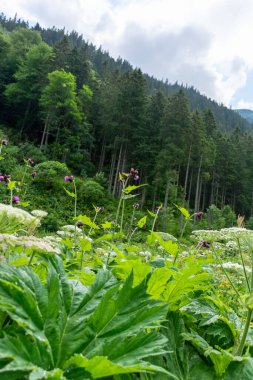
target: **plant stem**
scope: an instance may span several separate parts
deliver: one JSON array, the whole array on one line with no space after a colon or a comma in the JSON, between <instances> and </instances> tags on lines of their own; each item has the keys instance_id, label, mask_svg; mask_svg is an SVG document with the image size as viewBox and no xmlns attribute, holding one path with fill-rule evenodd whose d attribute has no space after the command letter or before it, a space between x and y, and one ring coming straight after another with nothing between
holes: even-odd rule
<instances>
[{"instance_id":1,"label":"plant stem","mask_svg":"<svg viewBox=\"0 0 253 380\"><path fill-rule=\"evenodd\" d=\"M132 238L132 237L138 228L138 227L139 226L135 227L130 236L128 240L128 244L129 244Z\"/></svg>"},{"instance_id":2,"label":"plant stem","mask_svg":"<svg viewBox=\"0 0 253 380\"><path fill-rule=\"evenodd\" d=\"M239 246L239 251L243 267L244 274L247 286L249 292L251 291L249 282L245 267L244 259L243 259L241 247L240 243L239 238L237 238L238 248Z\"/></svg>"},{"instance_id":3,"label":"plant stem","mask_svg":"<svg viewBox=\"0 0 253 380\"><path fill-rule=\"evenodd\" d=\"M157 212L156 212L152 227L151 231L153 232L155 227L156 221L158 217L159 212L161 208L161 207L160 205L157 209Z\"/></svg>"},{"instance_id":4,"label":"plant stem","mask_svg":"<svg viewBox=\"0 0 253 380\"><path fill-rule=\"evenodd\" d=\"M250 326L253 310L252 308L248 308L247 312L247 316L246 320L242 337L238 348L236 352L236 355L241 356L243 352L245 344ZM253 288L253 267L252 269L253 261L253 252L251 252L251 279L250 290L250 294L252 294Z\"/></svg>"},{"instance_id":5,"label":"plant stem","mask_svg":"<svg viewBox=\"0 0 253 380\"><path fill-rule=\"evenodd\" d=\"M81 257L80 270L82 270L83 262L84 251L82 249L81 253Z\"/></svg>"},{"instance_id":6,"label":"plant stem","mask_svg":"<svg viewBox=\"0 0 253 380\"><path fill-rule=\"evenodd\" d=\"M75 196L74 211L74 216L76 220L77 212L77 191L76 187L75 180L73 180L74 190Z\"/></svg>"},{"instance_id":7,"label":"plant stem","mask_svg":"<svg viewBox=\"0 0 253 380\"><path fill-rule=\"evenodd\" d=\"M240 344L236 352L236 355L241 356L242 356L243 351L247 336L250 325L253 310L251 309L247 311L247 316L245 325L242 337L240 343Z\"/></svg>"},{"instance_id":8,"label":"plant stem","mask_svg":"<svg viewBox=\"0 0 253 380\"><path fill-rule=\"evenodd\" d=\"M96 218L97 216L99 211L96 211L93 221L94 224L96 220ZM89 237L92 231L93 231L93 227L91 227L88 233L88 235Z\"/></svg>"},{"instance_id":9,"label":"plant stem","mask_svg":"<svg viewBox=\"0 0 253 380\"><path fill-rule=\"evenodd\" d=\"M34 257L35 253L35 252L34 250L30 257L28 264L28 266L30 266Z\"/></svg>"}]
</instances>

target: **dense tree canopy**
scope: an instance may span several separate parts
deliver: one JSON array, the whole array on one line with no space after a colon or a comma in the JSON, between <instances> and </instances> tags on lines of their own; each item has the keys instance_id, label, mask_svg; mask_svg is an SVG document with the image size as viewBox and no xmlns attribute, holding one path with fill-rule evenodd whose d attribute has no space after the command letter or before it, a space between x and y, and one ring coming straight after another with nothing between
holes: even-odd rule
<instances>
[{"instance_id":1,"label":"dense tree canopy","mask_svg":"<svg viewBox=\"0 0 253 380\"><path fill-rule=\"evenodd\" d=\"M251 173L253 166L252 136L249 125L237 114L201 95L192 88L183 88L177 84L173 86L142 74L141 69L133 69L130 64L120 58L115 61L105 52L87 43L75 32L67 33L63 30L41 28L38 24L31 30L26 23L19 20L8 20L1 14L0 47L0 104L1 108L0 129L13 137L15 143L21 146L27 141L35 145L41 153L42 160L57 160L67 164L76 175L93 176L103 171L109 193L118 196L121 189L119 174L133 167L139 169L140 181L149 185L141 188L142 196L141 205L153 209L162 202L165 213L171 203L187 205L195 212L206 209L212 204L222 208L229 204L235 211L249 216L252 212L253 179Z\"/></svg>"}]
</instances>

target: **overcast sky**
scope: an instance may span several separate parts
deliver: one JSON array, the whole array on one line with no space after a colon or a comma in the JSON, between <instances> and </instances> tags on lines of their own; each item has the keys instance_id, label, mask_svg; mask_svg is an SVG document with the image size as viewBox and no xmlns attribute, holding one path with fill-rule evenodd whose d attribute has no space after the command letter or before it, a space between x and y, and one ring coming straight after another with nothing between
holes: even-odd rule
<instances>
[{"instance_id":1,"label":"overcast sky","mask_svg":"<svg viewBox=\"0 0 253 380\"><path fill-rule=\"evenodd\" d=\"M193 86L206 95L233 108L253 108L253 50L252 46L253 28L253 0L42 0L0 0L0 10L12 18L16 12L18 17L28 20L32 24L38 21L42 27L65 27L67 31L76 30L87 40L109 52L114 58L121 57L127 60L135 67L140 67L142 71L161 79L167 79L171 83L178 82Z\"/></svg>"}]
</instances>

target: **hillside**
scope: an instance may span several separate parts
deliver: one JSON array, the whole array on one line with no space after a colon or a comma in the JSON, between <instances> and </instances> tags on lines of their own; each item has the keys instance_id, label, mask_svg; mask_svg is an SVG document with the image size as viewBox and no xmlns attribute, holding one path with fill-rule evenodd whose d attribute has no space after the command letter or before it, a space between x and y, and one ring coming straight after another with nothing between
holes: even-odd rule
<instances>
[{"instance_id":1,"label":"hillside","mask_svg":"<svg viewBox=\"0 0 253 380\"><path fill-rule=\"evenodd\" d=\"M200 93L197 89L181 85L177 83L169 83L169 78L165 81L158 80L152 76L144 74L147 87L147 91L151 94L156 91L160 91L169 96L174 94L181 90L183 90L189 102L189 106L191 110L203 111L208 109L212 112L215 118L218 128L224 131L228 132L238 128L243 131L251 131L251 121L234 111ZM110 57L109 53L100 48L96 48L92 43L85 41L85 39L75 31L68 33L63 29L59 29L54 27L45 29L37 23L32 29L39 31L43 40L51 46L57 46L63 49L82 49L85 53L86 57L91 63L96 72L103 78L108 72L112 73L116 71L123 73L133 69L132 65L127 61L120 57L116 60ZM17 19L7 19L3 13L0 16L0 24L8 30L11 31L18 27L29 28L29 24L23 20Z\"/></svg>"},{"instance_id":2,"label":"hillside","mask_svg":"<svg viewBox=\"0 0 253 380\"><path fill-rule=\"evenodd\" d=\"M253 111L249 109L236 109L235 111L242 117L247 120L250 124L253 124Z\"/></svg>"},{"instance_id":3,"label":"hillside","mask_svg":"<svg viewBox=\"0 0 253 380\"><path fill-rule=\"evenodd\" d=\"M0 45L0 139L12 141L6 160L0 160L0 172L2 177L10 175L14 178L20 178L19 166L30 160L36 164L45 164L47 169L39 166L41 183L45 188L52 186L48 177L54 177L53 165L65 164L66 176L73 174L83 180L90 180L88 193L92 195L90 202L105 191L115 198L120 196L122 189L121 173L127 173L132 167L135 174L132 179L138 185L144 182L147 186L140 188L140 207L154 211L158 205L163 204L164 226L168 218L174 218L170 211L174 204L185 205L195 213L207 209L214 204L221 209L228 205L235 212L248 216L252 215L253 161L251 125L237 113L202 95L196 89L160 81L142 73L140 69L135 69L126 61L120 58L115 60L106 52L87 42L74 31L70 33L54 28L43 29L38 24L31 28L24 21L7 19L1 14ZM83 204L87 203L87 190L81 185L80 194ZM94 186L94 181L103 187ZM27 199L33 194L26 194Z\"/></svg>"}]
</instances>

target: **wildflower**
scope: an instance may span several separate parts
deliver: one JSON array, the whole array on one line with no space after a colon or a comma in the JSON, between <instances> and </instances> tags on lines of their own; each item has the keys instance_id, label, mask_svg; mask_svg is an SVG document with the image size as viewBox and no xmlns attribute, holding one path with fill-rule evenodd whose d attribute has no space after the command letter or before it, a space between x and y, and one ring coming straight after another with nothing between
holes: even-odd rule
<instances>
[{"instance_id":1,"label":"wildflower","mask_svg":"<svg viewBox=\"0 0 253 380\"><path fill-rule=\"evenodd\" d=\"M4 139L2 141L2 145L6 145L4 146L8 145L8 140Z\"/></svg>"},{"instance_id":2,"label":"wildflower","mask_svg":"<svg viewBox=\"0 0 253 380\"><path fill-rule=\"evenodd\" d=\"M65 182L73 182L74 180L74 176L72 175L70 176L65 176L64 178Z\"/></svg>"},{"instance_id":3,"label":"wildflower","mask_svg":"<svg viewBox=\"0 0 253 380\"><path fill-rule=\"evenodd\" d=\"M11 176L9 175L4 175L4 182L9 183L11 179Z\"/></svg>"},{"instance_id":4,"label":"wildflower","mask_svg":"<svg viewBox=\"0 0 253 380\"><path fill-rule=\"evenodd\" d=\"M133 168L131 168L129 175L129 177L133 179L134 181L138 181L139 179L139 175L137 174L139 174L138 170L137 170Z\"/></svg>"},{"instance_id":5,"label":"wildflower","mask_svg":"<svg viewBox=\"0 0 253 380\"><path fill-rule=\"evenodd\" d=\"M200 211L196 213L195 214L196 220L202 220L204 215L205 214L201 211Z\"/></svg>"},{"instance_id":6,"label":"wildflower","mask_svg":"<svg viewBox=\"0 0 253 380\"><path fill-rule=\"evenodd\" d=\"M35 171L33 171L31 175L32 175L33 179L34 178L37 176L37 172Z\"/></svg>"},{"instance_id":7,"label":"wildflower","mask_svg":"<svg viewBox=\"0 0 253 380\"><path fill-rule=\"evenodd\" d=\"M2 175L0 175L0 182L4 182L4 176Z\"/></svg>"},{"instance_id":8,"label":"wildflower","mask_svg":"<svg viewBox=\"0 0 253 380\"><path fill-rule=\"evenodd\" d=\"M28 162L31 166L35 166L35 164L33 160L31 159L33 158L28 158L27 162L28 160Z\"/></svg>"},{"instance_id":9,"label":"wildflower","mask_svg":"<svg viewBox=\"0 0 253 380\"><path fill-rule=\"evenodd\" d=\"M20 200L18 196L13 196L12 201L13 204L19 204Z\"/></svg>"},{"instance_id":10,"label":"wildflower","mask_svg":"<svg viewBox=\"0 0 253 380\"><path fill-rule=\"evenodd\" d=\"M210 248L211 243L207 241L201 241L199 242L198 243L198 247L206 248Z\"/></svg>"},{"instance_id":11,"label":"wildflower","mask_svg":"<svg viewBox=\"0 0 253 380\"><path fill-rule=\"evenodd\" d=\"M31 211L31 213L32 215L37 217L40 218L47 216L49 214L45 211L41 210L35 210Z\"/></svg>"},{"instance_id":12,"label":"wildflower","mask_svg":"<svg viewBox=\"0 0 253 380\"><path fill-rule=\"evenodd\" d=\"M77 227L82 228L84 225L84 223L80 221L79 221L76 223Z\"/></svg>"},{"instance_id":13,"label":"wildflower","mask_svg":"<svg viewBox=\"0 0 253 380\"><path fill-rule=\"evenodd\" d=\"M139 209L140 205L139 203L134 203L133 206L134 209Z\"/></svg>"}]
</instances>

